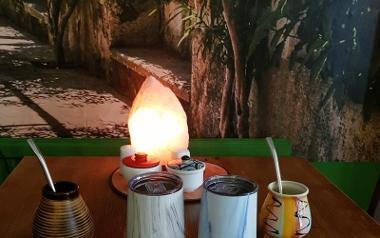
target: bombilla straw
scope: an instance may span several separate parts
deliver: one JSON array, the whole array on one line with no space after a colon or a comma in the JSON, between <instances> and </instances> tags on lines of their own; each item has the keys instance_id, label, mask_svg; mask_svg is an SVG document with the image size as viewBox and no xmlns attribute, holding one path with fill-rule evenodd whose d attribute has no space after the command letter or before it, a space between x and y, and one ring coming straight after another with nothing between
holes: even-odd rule
<instances>
[{"instance_id":1,"label":"bombilla straw","mask_svg":"<svg viewBox=\"0 0 380 238\"><path fill-rule=\"evenodd\" d=\"M33 139L27 139L27 142L37 157L40 163L40 165L45 175L45 177L49 185L54 192L56 192L56 190L49 171L44 158L42 154L39 150L37 146L34 142Z\"/></svg>"},{"instance_id":2,"label":"bombilla straw","mask_svg":"<svg viewBox=\"0 0 380 238\"><path fill-rule=\"evenodd\" d=\"M280 195L281 193L282 195L282 188L281 177L279 164L278 160L278 156L272 139L271 137L266 137L266 140L270 149L272 156L274 161L276 174L278 187Z\"/></svg>"}]
</instances>

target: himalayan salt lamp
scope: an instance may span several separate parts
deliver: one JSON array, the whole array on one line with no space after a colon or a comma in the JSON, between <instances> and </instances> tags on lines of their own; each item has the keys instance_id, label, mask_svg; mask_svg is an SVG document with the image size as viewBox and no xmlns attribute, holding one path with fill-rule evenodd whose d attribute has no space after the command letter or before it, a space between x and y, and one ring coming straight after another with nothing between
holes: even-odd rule
<instances>
[{"instance_id":1,"label":"himalayan salt lamp","mask_svg":"<svg viewBox=\"0 0 380 238\"><path fill-rule=\"evenodd\" d=\"M175 153L180 150L187 149L189 137L188 133L187 118L185 112L175 94L169 88L162 85L158 80L153 77L148 77L142 85L132 105L128 120L128 124L130 135L131 143L137 152L142 152L148 154L150 158L159 159L161 163L166 162L175 158Z\"/></svg>"}]
</instances>

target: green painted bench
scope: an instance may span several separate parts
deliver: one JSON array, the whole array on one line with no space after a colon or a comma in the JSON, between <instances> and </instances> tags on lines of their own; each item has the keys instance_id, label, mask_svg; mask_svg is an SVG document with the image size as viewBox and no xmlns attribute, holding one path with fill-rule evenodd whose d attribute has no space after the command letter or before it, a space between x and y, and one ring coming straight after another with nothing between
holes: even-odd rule
<instances>
[{"instance_id":1,"label":"green painted bench","mask_svg":"<svg viewBox=\"0 0 380 238\"><path fill-rule=\"evenodd\" d=\"M354 200L362 209L367 210L377 181L380 175L380 163L372 162L355 162L351 163L339 162L312 162L312 165L318 170L342 191ZM82 156L117 156L121 145L129 143L128 139L74 139L59 138L55 139L34 139L44 155L51 156L67 156L71 155ZM237 139L191 139L189 145L192 155L198 156L270 156L270 152L266 143L265 139ZM24 139L4 138L0 138L0 179L0 184L23 156L29 156L33 154ZM291 156L292 152L290 143L284 139L275 139L274 142L280 156Z\"/></svg>"},{"instance_id":2,"label":"green painted bench","mask_svg":"<svg viewBox=\"0 0 380 238\"><path fill-rule=\"evenodd\" d=\"M119 155L119 148L121 145L130 143L128 139L85 139L55 138L53 139L34 139L36 143L44 154L48 156L67 156L71 155L82 156L112 156ZM197 156L201 155L206 156L270 156L269 148L267 147L265 139L191 139L189 143L189 148L193 156ZM0 156L7 157L20 157L33 155L32 151L28 146L25 139L9 138L0 138ZM275 139L274 142L280 156L290 156L292 153L290 143L284 139Z\"/></svg>"},{"instance_id":3,"label":"green painted bench","mask_svg":"<svg viewBox=\"0 0 380 238\"><path fill-rule=\"evenodd\" d=\"M375 188L378 180L380 176L380 162L312 162L312 164L320 173L326 177L342 191L348 196L359 206L364 210L368 211Z\"/></svg>"},{"instance_id":4,"label":"green painted bench","mask_svg":"<svg viewBox=\"0 0 380 238\"><path fill-rule=\"evenodd\" d=\"M128 139L79 139L65 138L39 139L34 140L45 156L68 156L72 155L79 156L119 156L119 146L130 143ZM201 155L206 156L270 156L270 152L264 139L191 139L189 147L192 155L197 156ZM29 156L34 154L27 144L25 139L11 138L0 138L0 171L0 184L17 164L20 159L24 156ZM291 156L291 146L286 139L276 139L274 142L280 156Z\"/></svg>"}]
</instances>

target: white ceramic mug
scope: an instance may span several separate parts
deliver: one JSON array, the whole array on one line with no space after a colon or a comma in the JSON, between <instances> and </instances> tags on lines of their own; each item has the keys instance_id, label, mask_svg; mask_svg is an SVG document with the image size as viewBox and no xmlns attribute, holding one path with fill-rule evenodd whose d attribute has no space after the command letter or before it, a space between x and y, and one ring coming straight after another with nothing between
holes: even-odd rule
<instances>
[{"instance_id":1,"label":"white ceramic mug","mask_svg":"<svg viewBox=\"0 0 380 238\"><path fill-rule=\"evenodd\" d=\"M183 182L183 186L184 192L191 192L195 190L200 187L203 183L203 179L204 171L206 167L206 164L200 161L196 161L196 162L202 164L201 168L193 170L181 170L171 167L171 164L181 163L176 161L178 161L179 160L175 161L169 161L167 166L166 167L169 173L175 174L181 178Z\"/></svg>"}]
</instances>

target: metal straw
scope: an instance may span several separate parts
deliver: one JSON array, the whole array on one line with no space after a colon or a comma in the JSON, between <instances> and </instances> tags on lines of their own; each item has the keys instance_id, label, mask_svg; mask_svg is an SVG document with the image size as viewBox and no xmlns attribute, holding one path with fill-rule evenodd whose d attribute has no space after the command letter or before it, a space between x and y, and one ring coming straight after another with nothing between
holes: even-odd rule
<instances>
[{"instance_id":1,"label":"metal straw","mask_svg":"<svg viewBox=\"0 0 380 238\"><path fill-rule=\"evenodd\" d=\"M37 157L40 163L40 165L45 175L45 177L49 185L54 192L56 192L56 190L54 186L54 184L47 166L44 158L42 154L39 150L37 146L34 142L33 139L27 139L27 142Z\"/></svg>"},{"instance_id":2,"label":"metal straw","mask_svg":"<svg viewBox=\"0 0 380 238\"><path fill-rule=\"evenodd\" d=\"M282 195L282 188L281 177L280 170L277 153L272 139L271 137L266 137L266 140L270 149L272 156L274 161L276 174L278 187L280 195L281 193Z\"/></svg>"}]
</instances>

